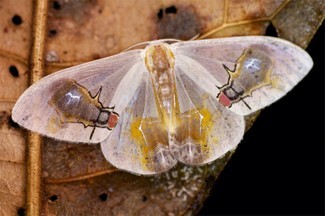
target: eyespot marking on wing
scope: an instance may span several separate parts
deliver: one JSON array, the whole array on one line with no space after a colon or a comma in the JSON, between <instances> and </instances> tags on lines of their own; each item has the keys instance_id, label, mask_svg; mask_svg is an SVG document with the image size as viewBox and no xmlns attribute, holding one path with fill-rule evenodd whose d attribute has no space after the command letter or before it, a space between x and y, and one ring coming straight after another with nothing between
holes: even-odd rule
<instances>
[{"instance_id":1,"label":"eyespot marking on wing","mask_svg":"<svg viewBox=\"0 0 325 216\"><path fill-rule=\"evenodd\" d=\"M99 99L101 94L102 88L99 89L95 96L92 96L90 92L83 86L79 84L74 80L70 79L60 79L53 83L50 88L54 93L49 101L49 105L55 110L55 114L50 117L50 121L48 122L47 127L51 132L55 133L59 126L61 129L65 124L70 123L79 123L85 127L93 127L92 131L89 138L91 140L94 133L96 127L102 128L106 128L111 131L117 123L119 115L114 111L114 107L104 107Z\"/></svg>"},{"instance_id":2,"label":"eyespot marking on wing","mask_svg":"<svg viewBox=\"0 0 325 216\"><path fill-rule=\"evenodd\" d=\"M250 105L246 103L244 99L247 97L251 97L254 91L261 88L272 84L272 79L271 75L272 71L272 59L267 56L267 52L263 50L263 46L253 45L245 50L241 56L238 59L233 70L229 69L227 66L223 65L225 69L229 76L228 81L224 86L218 87L220 91L217 97L220 103L227 107L231 107L231 105L240 101L244 102L245 105L250 109Z\"/></svg>"},{"instance_id":3,"label":"eyespot marking on wing","mask_svg":"<svg viewBox=\"0 0 325 216\"><path fill-rule=\"evenodd\" d=\"M157 158L161 150L170 148L171 153L176 159L181 157L189 163L192 161L192 163L199 164L209 152L209 147L207 146L208 138L211 133L211 130L213 126L213 114L206 108L201 106L201 108L189 110L179 115L177 125L174 130L173 134L169 133L169 128L157 118L134 118L131 123L130 130L131 139L133 139L138 149L141 153L141 162L144 167L149 164L149 160L159 162L159 160L165 161L169 159L163 155L160 155L160 159ZM216 144L218 143L218 137L214 137L212 142ZM153 169L153 167L146 167L146 169Z\"/></svg>"}]
</instances>

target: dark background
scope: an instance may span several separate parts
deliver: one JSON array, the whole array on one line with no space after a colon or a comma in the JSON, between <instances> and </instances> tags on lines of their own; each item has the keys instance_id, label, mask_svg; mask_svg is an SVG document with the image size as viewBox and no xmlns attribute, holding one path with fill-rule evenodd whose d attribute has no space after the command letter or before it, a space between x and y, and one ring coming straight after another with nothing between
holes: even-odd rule
<instances>
[{"instance_id":1,"label":"dark background","mask_svg":"<svg viewBox=\"0 0 325 216\"><path fill-rule=\"evenodd\" d=\"M325 109L324 104L325 93L324 63L325 59L324 52L324 24L318 31L306 50L312 57L314 61L314 66L309 75L281 100L264 109L253 126L245 135L234 155L221 174L199 214L200 215L324 215L324 130Z\"/></svg>"}]
</instances>

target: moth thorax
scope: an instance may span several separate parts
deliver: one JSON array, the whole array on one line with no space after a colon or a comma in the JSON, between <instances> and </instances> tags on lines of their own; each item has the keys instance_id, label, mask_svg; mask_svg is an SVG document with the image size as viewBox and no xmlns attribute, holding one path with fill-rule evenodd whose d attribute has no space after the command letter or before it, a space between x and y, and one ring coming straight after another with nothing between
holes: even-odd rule
<instances>
[{"instance_id":1,"label":"moth thorax","mask_svg":"<svg viewBox=\"0 0 325 216\"><path fill-rule=\"evenodd\" d=\"M175 60L174 55L168 44L157 44L159 45L155 45L148 47L145 51L145 64L147 68L150 73L159 73L174 68Z\"/></svg>"}]
</instances>

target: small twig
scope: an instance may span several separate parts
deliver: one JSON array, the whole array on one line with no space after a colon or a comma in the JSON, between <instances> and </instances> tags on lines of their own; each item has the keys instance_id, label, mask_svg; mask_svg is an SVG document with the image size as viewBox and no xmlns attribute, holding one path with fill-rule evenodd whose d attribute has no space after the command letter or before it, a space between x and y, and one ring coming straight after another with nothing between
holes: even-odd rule
<instances>
[{"instance_id":1,"label":"small twig","mask_svg":"<svg viewBox=\"0 0 325 216\"><path fill-rule=\"evenodd\" d=\"M42 138L37 134L29 132L27 142L28 151L27 156L27 215L32 216L36 216L41 214L41 156ZM33 13L32 44L30 53L31 53L29 61L30 83L32 84L41 79L43 74L44 68L44 46L46 35L46 25L47 19L48 1L46 0L33 0Z\"/></svg>"},{"instance_id":2,"label":"small twig","mask_svg":"<svg viewBox=\"0 0 325 216\"><path fill-rule=\"evenodd\" d=\"M44 181L45 183L50 184L57 184L68 183L78 181L80 181L96 177L103 175L110 174L116 172L117 172L120 170L112 168L114 169L112 169L99 171L93 173L89 173L84 175L71 177L58 179L49 178L45 178Z\"/></svg>"}]
</instances>

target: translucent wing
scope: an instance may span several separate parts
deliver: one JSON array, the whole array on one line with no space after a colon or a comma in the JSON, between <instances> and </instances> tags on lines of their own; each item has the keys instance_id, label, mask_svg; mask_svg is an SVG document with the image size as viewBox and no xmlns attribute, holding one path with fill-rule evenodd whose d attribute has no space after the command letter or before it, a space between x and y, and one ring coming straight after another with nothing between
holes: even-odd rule
<instances>
[{"instance_id":1,"label":"translucent wing","mask_svg":"<svg viewBox=\"0 0 325 216\"><path fill-rule=\"evenodd\" d=\"M134 90L140 81L137 77L138 68L142 63L140 55L140 50L134 50L110 57L72 67L52 74L44 78L27 89L18 100L13 110L12 116L14 121L26 128L52 138L74 142L97 143L105 139L114 127L123 108L128 102L129 95L134 94ZM127 89L121 97L118 89L119 85L123 86L130 78L132 81L132 85L127 84ZM125 98L124 103L118 105L114 103L113 96Z\"/></svg>"},{"instance_id":2,"label":"translucent wing","mask_svg":"<svg viewBox=\"0 0 325 216\"><path fill-rule=\"evenodd\" d=\"M199 68L193 67L192 62L186 62L178 61L175 66L175 75L177 94L175 97L179 109L176 114L174 125L169 125L165 123L159 112L157 100L157 96L153 88L157 83L153 82L150 77L150 73L144 65L141 71L141 81L132 98L120 116L119 122L107 139L101 142L102 151L108 161L115 166L120 169L139 174L154 174L166 171L173 167L178 161L191 165L201 165L215 160L236 147L242 138L245 126L243 116L238 115L230 111L219 103L216 98L207 93L203 87L205 84L203 79L199 78L194 81L188 76L188 73L196 73ZM119 97L116 98L115 104L119 104L123 99L119 101ZM188 67L196 72L188 71ZM122 88L119 92L125 92ZM129 83L133 83L130 79Z\"/></svg>"},{"instance_id":3,"label":"translucent wing","mask_svg":"<svg viewBox=\"0 0 325 216\"><path fill-rule=\"evenodd\" d=\"M301 48L291 43L281 39L262 36L253 36L249 37L238 37L219 39L184 42L175 43L171 45L172 49L176 56L183 56L182 61L192 61L191 65L195 65L202 69L188 75L194 80L198 77L205 78L203 89L219 99L217 100L231 110L242 115L247 115L272 103L279 99L294 87L309 71L313 64L312 60L308 54Z\"/></svg>"},{"instance_id":4,"label":"translucent wing","mask_svg":"<svg viewBox=\"0 0 325 216\"><path fill-rule=\"evenodd\" d=\"M106 159L115 166L120 169L139 174L153 174L167 171L177 163L177 159L171 154L168 143L168 135L166 129L163 125L158 115L152 84L149 76L149 72L144 67L138 71L141 82L137 87L131 100L129 100L127 105L123 112L120 115L119 121L114 129L107 139L101 142L101 149ZM122 97L116 97L116 104L120 103L125 99ZM129 80L129 84L133 84L133 80ZM120 92L124 92L121 88Z\"/></svg>"},{"instance_id":5,"label":"translucent wing","mask_svg":"<svg viewBox=\"0 0 325 216\"><path fill-rule=\"evenodd\" d=\"M206 84L204 79L198 77L195 81L191 79L189 74L196 72L197 68L189 62L184 62L180 61L175 63L175 70L177 82L178 97L180 109L180 120L176 138L176 142L170 147L173 149L173 145L179 151L174 151L180 162L191 165L200 165L214 161L229 151L233 149L238 145L244 134L245 124L243 116L238 115L230 111L219 103L215 97L207 93L203 87ZM190 66L192 68L188 70Z\"/></svg>"}]
</instances>

